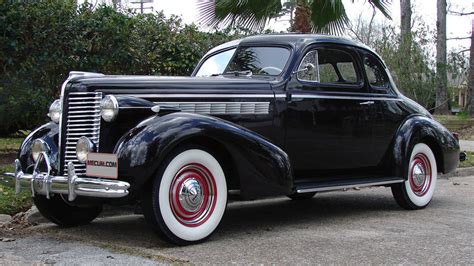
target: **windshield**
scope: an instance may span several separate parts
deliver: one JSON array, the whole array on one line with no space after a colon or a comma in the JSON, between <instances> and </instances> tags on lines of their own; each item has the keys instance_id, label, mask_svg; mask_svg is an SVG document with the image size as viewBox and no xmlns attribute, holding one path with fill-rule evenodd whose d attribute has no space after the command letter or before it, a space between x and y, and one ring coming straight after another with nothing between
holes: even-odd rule
<instances>
[{"instance_id":1,"label":"windshield","mask_svg":"<svg viewBox=\"0 0 474 266\"><path fill-rule=\"evenodd\" d=\"M196 74L196 76L200 77L204 77L209 76L218 75L222 74L228 64L234 53L236 49L234 48L235 49L228 50L214 55L208 58L201 66Z\"/></svg>"},{"instance_id":2,"label":"windshield","mask_svg":"<svg viewBox=\"0 0 474 266\"><path fill-rule=\"evenodd\" d=\"M242 73L246 72L253 75L263 75L276 76L281 74L287 62L290 55L289 49L281 47L242 47L237 50L236 54L225 71L228 73Z\"/></svg>"}]
</instances>

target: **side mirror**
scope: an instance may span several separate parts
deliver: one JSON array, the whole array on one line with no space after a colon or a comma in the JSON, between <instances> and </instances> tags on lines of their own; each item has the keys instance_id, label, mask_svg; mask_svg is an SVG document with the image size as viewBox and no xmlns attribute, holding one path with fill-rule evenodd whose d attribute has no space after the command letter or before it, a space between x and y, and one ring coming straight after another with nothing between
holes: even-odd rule
<instances>
[{"instance_id":1,"label":"side mirror","mask_svg":"<svg viewBox=\"0 0 474 266\"><path fill-rule=\"evenodd\" d=\"M302 72L307 72L305 73L313 71L315 69L315 65L311 63L306 63L303 68L300 69L292 73L294 74L298 74Z\"/></svg>"}]
</instances>

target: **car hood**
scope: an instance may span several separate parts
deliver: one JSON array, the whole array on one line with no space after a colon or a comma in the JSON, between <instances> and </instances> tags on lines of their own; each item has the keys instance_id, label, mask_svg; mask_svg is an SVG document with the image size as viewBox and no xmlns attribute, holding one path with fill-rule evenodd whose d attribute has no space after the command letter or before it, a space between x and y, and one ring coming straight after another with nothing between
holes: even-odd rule
<instances>
[{"instance_id":1,"label":"car hood","mask_svg":"<svg viewBox=\"0 0 474 266\"><path fill-rule=\"evenodd\" d=\"M112 92L122 90L145 90L144 93L151 91L160 90L160 92L167 91L181 91L186 90L186 93L211 91L215 93L215 90L222 91L229 91L236 90L240 91L271 90L271 83L275 79L266 79L262 77L231 77L227 76L209 77L176 77L154 76L129 76L105 75L97 77L78 77L71 80L72 88L92 90L103 90Z\"/></svg>"}]
</instances>

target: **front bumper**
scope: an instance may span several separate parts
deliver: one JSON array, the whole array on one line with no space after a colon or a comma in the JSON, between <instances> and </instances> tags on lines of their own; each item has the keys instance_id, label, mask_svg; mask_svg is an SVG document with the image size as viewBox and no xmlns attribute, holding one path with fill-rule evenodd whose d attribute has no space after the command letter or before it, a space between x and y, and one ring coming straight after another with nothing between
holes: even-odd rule
<instances>
[{"instance_id":1,"label":"front bumper","mask_svg":"<svg viewBox=\"0 0 474 266\"><path fill-rule=\"evenodd\" d=\"M130 184L126 182L113 180L108 180L93 178L86 178L78 177L75 173L75 169L73 164L69 161L67 172L67 177L63 176L54 176L50 175L51 171L50 160L44 151L40 155L34 167L33 174L27 174L22 171L22 167L19 159L15 160L15 173L7 173L3 174L7 177L7 182L14 182L16 193L20 192L22 188L30 188L33 197L37 194L44 195L49 199L51 194L59 194L68 195L68 200L73 201L77 196L81 196L103 198L118 198L128 196ZM40 171L41 166L46 171Z\"/></svg>"}]
</instances>

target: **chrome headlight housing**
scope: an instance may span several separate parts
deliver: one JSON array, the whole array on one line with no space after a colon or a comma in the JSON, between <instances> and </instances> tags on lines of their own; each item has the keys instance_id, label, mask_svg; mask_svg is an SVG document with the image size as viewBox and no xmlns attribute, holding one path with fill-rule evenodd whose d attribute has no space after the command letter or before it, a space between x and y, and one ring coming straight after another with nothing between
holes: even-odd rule
<instances>
[{"instance_id":1,"label":"chrome headlight housing","mask_svg":"<svg viewBox=\"0 0 474 266\"><path fill-rule=\"evenodd\" d=\"M94 151L95 146L93 142L88 138L84 136L81 136L77 142L76 147L76 155L78 160L82 163L83 163L87 160L87 156L90 152Z\"/></svg>"},{"instance_id":2,"label":"chrome headlight housing","mask_svg":"<svg viewBox=\"0 0 474 266\"><path fill-rule=\"evenodd\" d=\"M110 95L106 95L102 100L100 105L101 109L101 115L105 122L110 122L114 120L115 120L118 115L119 111L119 105L117 100L115 96Z\"/></svg>"},{"instance_id":3,"label":"chrome headlight housing","mask_svg":"<svg viewBox=\"0 0 474 266\"><path fill-rule=\"evenodd\" d=\"M41 139L35 139L33 143L31 149L31 154L34 161L35 162L37 161L41 152L49 152L50 150L49 146L46 142Z\"/></svg>"},{"instance_id":4,"label":"chrome headlight housing","mask_svg":"<svg viewBox=\"0 0 474 266\"><path fill-rule=\"evenodd\" d=\"M59 123L61 115L61 103L59 99L57 99L50 105L48 115L53 122L58 123Z\"/></svg>"}]
</instances>

